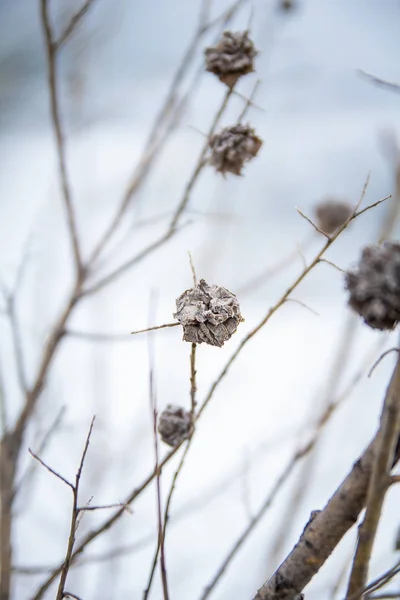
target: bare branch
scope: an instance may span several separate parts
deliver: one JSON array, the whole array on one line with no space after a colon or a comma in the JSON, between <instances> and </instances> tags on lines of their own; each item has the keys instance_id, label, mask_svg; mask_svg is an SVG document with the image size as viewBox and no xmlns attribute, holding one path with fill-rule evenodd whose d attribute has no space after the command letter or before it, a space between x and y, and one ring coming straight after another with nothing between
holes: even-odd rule
<instances>
[{"instance_id":1,"label":"bare branch","mask_svg":"<svg viewBox=\"0 0 400 600\"><path fill-rule=\"evenodd\" d=\"M133 257L125 262L110 273L83 291L82 295L87 296L96 293L101 289L113 282L116 279L125 273L153 252L162 246L174 236L179 231L192 224L192 221L187 221L180 226L173 230L169 229L167 232L162 234L159 239L149 245Z\"/></svg>"},{"instance_id":2,"label":"bare branch","mask_svg":"<svg viewBox=\"0 0 400 600\"><path fill-rule=\"evenodd\" d=\"M134 335L142 333L148 332L165 328L175 327L181 324L178 322L173 322L175 323L170 323L157 326L155 326L140 330L132 331L131 334Z\"/></svg>"},{"instance_id":3,"label":"bare branch","mask_svg":"<svg viewBox=\"0 0 400 600\"><path fill-rule=\"evenodd\" d=\"M327 260L329 259L321 258L319 262L327 264L331 266L343 274L346 272L345 270L341 268L337 265L331 261Z\"/></svg>"},{"instance_id":4,"label":"bare branch","mask_svg":"<svg viewBox=\"0 0 400 600\"><path fill-rule=\"evenodd\" d=\"M206 156L209 146L209 140L218 125L221 118L227 107L234 88L232 87L227 89L221 105L214 118L210 128L207 134L207 138L200 153L197 163L191 176L185 187L182 199L178 205L171 221L170 228L171 232L175 231L180 218L188 203L193 189L201 172L206 164Z\"/></svg>"},{"instance_id":5,"label":"bare branch","mask_svg":"<svg viewBox=\"0 0 400 600\"><path fill-rule=\"evenodd\" d=\"M198 26L177 70L173 78L166 98L155 120L145 145L141 159L130 180L113 219L95 248L88 262L93 263L101 253L117 229L134 196L140 188L160 152L172 131L176 126L189 97L204 71L203 67L197 72L192 86L179 103L177 100L178 90L195 56L199 45L202 38L207 31L220 23L223 29L237 12L248 0L237 0L213 21L205 24L204 19L209 10L202 3ZM169 117L169 123L165 126ZM165 130L161 132L163 125Z\"/></svg>"},{"instance_id":6,"label":"bare branch","mask_svg":"<svg viewBox=\"0 0 400 600\"><path fill-rule=\"evenodd\" d=\"M52 436L56 431L60 425L65 413L65 406L62 406L55 418L53 422L44 436L38 448L38 454L42 454L46 448ZM32 463L32 464L21 477L19 481L15 486L14 490L14 495L16 496L22 487L22 486L26 484L32 476L35 470L36 463Z\"/></svg>"},{"instance_id":7,"label":"bare branch","mask_svg":"<svg viewBox=\"0 0 400 600\"><path fill-rule=\"evenodd\" d=\"M80 9L71 17L69 22L59 37L54 43L54 50L58 52L79 25L83 19L95 2L95 0L86 0Z\"/></svg>"},{"instance_id":8,"label":"bare branch","mask_svg":"<svg viewBox=\"0 0 400 600\"><path fill-rule=\"evenodd\" d=\"M76 532L78 524L78 518L79 514L78 503L79 488L82 471L89 445L95 418L93 415L85 443L78 469L76 475L74 485L70 484L73 491L73 502L70 529L65 559L61 568L60 579L57 593L56 600L62 600L65 596L65 585L71 563L75 539Z\"/></svg>"},{"instance_id":9,"label":"bare branch","mask_svg":"<svg viewBox=\"0 0 400 600\"><path fill-rule=\"evenodd\" d=\"M397 93L400 93L400 84L396 82L391 82L387 80L381 78L359 69L359 73L363 76L367 78L374 83L380 86L388 89Z\"/></svg>"},{"instance_id":10,"label":"bare branch","mask_svg":"<svg viewBox=\"0 0 400 600\"><path fill-rule=\"evenodd\" d=\"M29 448L28 450L31 455L44 467L52 474L63 482L73 490L74 490L74 485L66 479L60 474L48 465L37 455Z\"/></svg>"},{"instance_id":11,"label":"bare branch","mask_svg":"<svg viewBox=\"0 0 400 600\"><path fill-rule=\"evenodd\" d=\"M365 516L359 528L358 541L347 592L347 599L355 594L366 586L368 575L370 559L385 496L390 484L389 474L393 464L400 427L400 357L399 357L389 386L386 395L382 411L380 428L376 437L375 453L369 482ZM356 598L362 599L362 591Z\"/></svg>"},{"instance_id":12,"label":"bare branch","mask_svg":"<svg viewBox=\"0 0 400 600\"><path fill-rule=\"evenodd\" d=\"M371 377L372 374L375 369L384 358L391 353L395 351L396 352L400 352L400 348L396 347L389 349L381 354L381 355L375 362L371 368L369 372L368 377Z\"/></svg>"},{"instance_id":13,"label":"bare branch","mask_svg":"<svg viewBox=\"0 0 400 600\"><path fill-rule=\"evenodd\" d=\"M91 342L101 342L110 343L117 342L131 342L132 338L126 333L107 333L89 332L79 331L71 329L66 329L64 333L65 336L68 337Z\"/></svg>"},{"instance_id":14,"label":"bare branch","mask_svg":"<svg viewBox=\"0 0 400 600\"><path fill-rule=\"evenodd\" d=\"M196 370L196 350L197 346L196 343L192 343L191 347L190 364L190 389L191 407L191 411L192 421L194 422L195 413L196 409L196 393L197 389L196 378L197 371Z\"/></svg>"},{"instance_id":15,"label":"bare branch","mask_svg":"<svg viewBox=\"0 0 400 600\"><path fill-rule=\"evenodd\" d=\"M57 84L56 53L48 10L48 0L41 0L41 16L46 46L48 75L48 82L50 98L52 126L53 128L56 142L59 174L63 200L67 216L68 227L73 249L75 264L78 276L81 276L83 270L79 245L77 231L75 215L72 199L72 195L67 172L66 160L65 141L61 123Z\"/></svg>"},{"instance_id":16,"label":"bare branch","mask_svg":"<svg viewBox=\"0 0 400 600\"><path fill-rule=\"evenodd\" d=\"M328 239L330 239L330 236L316 225L311 219L302 212L300 208L296 207L295 208L296 210L302 218L303 218L312 225L312 226L317 232L321 234Z\"/></svg>"},{"instance_id":17,"label":"bare branch","mask_svg":"<svg viewBox=\"0 0 400 600\"><path fill-rule=\"evenodd\" d=\"M261 273L255 277L254 277L240 287L237 292L238 296L242 297L252 292L274 278L275 276L280 274L285 268L289 266L300 257L303 263L303 267L306 268L307 264L302 253L316 238L315 234L312 231L311 234L298 246L275 264L263 269Z\"/></svg>"}]
</instances>

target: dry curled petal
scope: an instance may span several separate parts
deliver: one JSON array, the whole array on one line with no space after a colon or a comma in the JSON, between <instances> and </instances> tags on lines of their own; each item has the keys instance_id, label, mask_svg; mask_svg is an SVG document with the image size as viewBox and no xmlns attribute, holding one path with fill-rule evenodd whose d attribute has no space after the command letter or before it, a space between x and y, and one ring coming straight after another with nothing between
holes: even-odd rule
<instances>
[{"instance_id":1,"label":"dry curled petal","mask_svg":"<svg viewBox=\"0 0 400 600\"><path fill-rule=\"evenodd\" d=\"M392 330L398 323L400 319L400 243L386 242L382 245L367 246L363 251L357 268L346 273L345 280L347 289L350 293L349 304L357 313L363 317L366 324L375 329L384 330Z\"/></svg>"},{"instance_id":2,"label":"dry curled petal","mask_svg":"<svg viewBox=\"0 0 400 600\"><path fill-rule=\"evenodd\" d=\"M170 446L174 447L178 446L181 442L190 437L192 426L192 419L191 414L181 407L174 405L168 405L161 414L159 418L158 431L163 442Z\"/></svg>"},{"instance_id":3,"label":"dry curled petal","mask_svg":"<svg viewBox=\"0 0 400 600\"><path fill-rule=\"evenodd\" d=\"M241 76L245 75L254 71L254 59L258 52L255 48L253 42L249 39L247 31L234 33L230 31L225 31L219 43L214 47L210 47L205 50L206 66L206 70L216 75L224 83L229 87L233 87Z\"/></svg>"},{"instance_id":4,"label":"dry curled petal","mask_svg":"<svg viewBox=\"0 0 400 600\"><path fill-rule=\"evenodd\" d=\"M215 285L208 285L203 279L196 286L182 293L176 300L177 311L173 316L183 325L183 340L199 344L204 343L220 347L235 333L240 322L244 320L241 315L238 301L235 295L223 287Z\"/></svg>"},{"instance_id":5,"label":"dry curled petal","mask_svg":"<svg viewBox=\"0 0 400 600\"><path fill-rule=\"evenodd\" d=\"M229 172L237 175L241 175L244 164L252 159L256 156L262 145L262 140L256 136L255 131L247 125L239 124L224 129L210 138L209 143L211 150L210 163L219 172L223 174Z\"/></svg>"},{"instance_id":6,"label":"dry curled petal","mask_svg":"<svg viewBox=\"0 0 400 600\"><path fill-rule=\"evenodd\" d=\"M318 204L315 208L315 214L318 227L327 234L332 234L348 220L353 213L353 209L351 205L345 201L328 198L324 201Z\"/></svg>"}]
</instances>

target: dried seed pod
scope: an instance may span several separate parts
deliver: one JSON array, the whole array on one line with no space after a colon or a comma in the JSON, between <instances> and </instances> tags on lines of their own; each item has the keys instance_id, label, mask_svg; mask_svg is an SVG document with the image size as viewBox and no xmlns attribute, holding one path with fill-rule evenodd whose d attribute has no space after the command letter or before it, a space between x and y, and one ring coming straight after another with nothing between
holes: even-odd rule
<instances>
[{"instance_id":1,"label":"dried seed pod","mask_svg":"<svg viewBox=\"0 0 400 600\"><path fill-rule=\"evenodd\" d=\"M353 213L353 207L345 201L328 198L320 203L315 207L315 214L318 227L327 234L333 234L338 228L342 226Z\"/></svg>"},{"instance_id":2,"label":"dried seed pod","mask_svg":"<svg viewBox=\"0 0 400 600\"><path fill-rule=\"evenodd\" d=\"M254 58L258 53L254 46L253 42L249 39L247 31L234 33L230 31L225 31L219 43L214 47L210 47L205 49L206 66L206 70L216 75L224 83L229 87L233 87L240 77L254 71Z\"/></svg>"},{"instance_id":3,"label":"dried seed pod","mask_svg":"<svg viewBox=\"0 0 400 600\"><path fill-rule=\"evenodd\" d=\"M382 330L391 330L397 325L400 319L400 244L385 242L384 244L369 246L364 249L357 268L346 273L345 280L347 289L350 293L349 304L364 320L371 328Z\"/></svg>"},{"instance_id":4,"label":"dried seed pod","mask_svg":"<svg viewBox=\"0 0 400 600\"><path fill-rule=\"evenodd\" d=\"M158 431L161 437L162 441L170 446L175 447L179 445L183 441L189 438L192 428L192 419L191 414L181 407L174 405L168 405L160 415L158 425Z\"/></svg>"},{"instance_id":5,"label":"dried seed pod","mask_svg":"<svg viewBox=\"0 0 400 600\"><path fill-rule=\"evenodd\" d=\"M256 156L262 145L262 140L256 136L255 131L247 125L237 124L233 126L225 128L220 132L212 136L209 141L209 145L211 150L210 163L219 172L223 174L229 172L237 175L241 175L244 164Z\"/></svg>"},{"instance_id":6,"label":"dried seed pod","mask_svg":"<svg viewBox=\"0 0 400 600\"><path fill-rule=\"evenodd\" d=\"M296 7L295 0L279 0L279 3L278 8L282 10L283 11L288 12L295 9Z\"/></svg>"},{"instance_id":7,"label":"dried seed pod","mask_svg":"<svg viewBox=\"0 0 400 600\"><path fill-rule=\"evenodd\" d=\"M208 285L203 279L193 288L185 291L176 300L177 311L173 316L183 325L183 340L199 344L204 343L220 347L235 333L240 322L244 320L241 315L238 301L235 295L223 287L215 285Z\"/></svg>"}]
</instances>

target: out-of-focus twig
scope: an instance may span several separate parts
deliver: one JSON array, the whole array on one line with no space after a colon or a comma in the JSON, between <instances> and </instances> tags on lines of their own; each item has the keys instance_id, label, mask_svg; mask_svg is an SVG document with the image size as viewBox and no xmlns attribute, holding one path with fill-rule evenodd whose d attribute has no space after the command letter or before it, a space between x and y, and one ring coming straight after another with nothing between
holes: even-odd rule
<instances>
[{"instance_id":1,"label":"out-of-focus twig","mask_svg":"<svg viewBox=\"0 0 400 600\"><path fill-rule=\"evenodd\" d=\"M66 597L65 585L70 566L78 523L78 519L79 515L82 510L78 505L79 486L84 463L88 449L95 419L93 416L89 429L74 482L73 484L47 464L36 454L30 450L31 455L46 469L57 478L67 485L72 490L73 496L73 503L69 535L66 553L60 573L60 579L56 596L56 600L62 600Z\"/></svg>"},{"instance_id":2,"label":"out-of-focus twig","mask_svg":"<svg viewBox=\"0 0 400 600\"><path fill-rule=\"evenodd\" d=\"M367 78L374 83L380 86L388 89L394 92L399 93L400 93L400 84L396 82L391 82L387 80L381 78L367 72L363 70L359 70L359 73L363 76Z\"/></svg>"},{"instance_id":3,"label":"out-of-focus twig","mask_svg":"<svg viewBox=\"0 0 400 600\"><path fill-rule=\"evenodd\" d=\"M65 139L61 124L58 92L57 71L56 67L57 49L54 42L48 7L48 0L41 0L41 14L42 24L46 45L48 76L52 124L56 141L58 165L63 201L65 206L67 217L68 227L73 249L76 269L79 277L83 269L76 223L75 211L73 206L71 188L68 177L66 160Z\"/></svg>"},{"instance_id":4,"label":"out-of-focus twig","mask_svg":"<svg viewBox=\"0 0 400 600\"><path fill-rule=\"evenodd\" d=\"M86 0L80 9L72 16L57 40L54 41L54 48L57 52L65 43L82 21L85 16L95 3L96 0Z\"/></svg>"}]
</instances>

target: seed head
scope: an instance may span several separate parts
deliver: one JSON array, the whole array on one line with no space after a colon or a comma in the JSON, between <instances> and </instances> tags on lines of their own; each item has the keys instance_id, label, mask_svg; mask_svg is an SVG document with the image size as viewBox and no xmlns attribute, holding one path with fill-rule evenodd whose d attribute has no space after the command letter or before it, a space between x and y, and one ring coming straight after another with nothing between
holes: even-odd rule
<instances>
[{"instance_id":1,"label":"seed head","mask_svg":"<svg viewBox=\"0 0 400 600\"><path fill-rule=\"evenodd\" d=\"M211 149L210 163L216 170L224 175L228 172L237 175L241 175L244 164L252 159L256 156L262 145L262 140L256 136L255 131L247 125L238 124L231 127L227 127L219 133L212 136L209 141L209 145Z\"/></svg>"},{"instance_id":2,"label":"seed head","mask_svg":"<svg viewBox=\"0 0 400 600\"><path fill-rule=\"evenodd\" d=\"M161 437L162 441L170 446L175 447L179 445L183 441L189 438L192 428L192 419L191 414L181 407L174 405L168 405L160 415L158 426L158 431Z\"/></svg>"},{"instance_id":3,"label":"seed head","mask_svg":"<svg viewBox=\"0 0 400 600\"><path fill-rule=\"evenodd\" d=\"M241 76L245 75L254 71L254 58L258 53L254 46L253 42L249 39L247 31L234 33L230 31L225 31L219 43L214 47L210 47L205 49L206 66L206 70L216 75L224 83L229 87L233 87Z\"/></svg>"},{"instance_id":4,"label":"seed head","mask_svg":"<svg viewBox=\"0 0 400 600\"><path fill-rule=\"evenodd\" d=\"M315 207L315 214L318 227L327 234L332 234L347 221L353 213L353 209L351 205L345 201L328 198L320 203Z\"/></svg>"},{"instance_id":5,"label":"seed head","mask_svg":"<svg viewBox=\"0 0 400 600\"><path fill-rule=\"evenodd\" d=\"M176 300L177 311L173 316L183 325L183 340L188 342L201 344L202 343L220 347L235 333L240 322L244 320L241 315L238 301L235 295L223 287L215 285L208 285L203 279L196 286L182 293Z\"/></svg>"},{"instance_id":6,"label":"seed head","mask_svg":"<svg viewBox=\"0 0 400 600\"><path fill-rule=\"evenodd\" d=\"M363 251L357 269L347 271L345 278L346 288L350 293L349 304L357 313L363 317L366 324L375 329L384 330L392 330L398 323L400 319L400 243L385 242L385 244L368 246Z\"/></svg>"}]
</instances>

